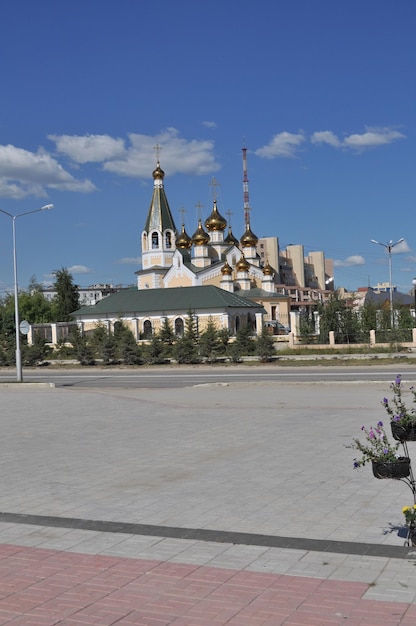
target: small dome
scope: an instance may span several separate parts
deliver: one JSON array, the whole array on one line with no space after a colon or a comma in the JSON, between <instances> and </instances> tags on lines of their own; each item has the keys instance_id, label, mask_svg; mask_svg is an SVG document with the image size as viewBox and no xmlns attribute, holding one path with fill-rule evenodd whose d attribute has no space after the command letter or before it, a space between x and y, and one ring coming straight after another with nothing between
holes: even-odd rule
<instances>
[{"instance_id":1,"label":"small dome","mask_svg":"<svg viewBox=\"0 0 416 626\"><path fill-rule=\"evenodd\" d=\"M243 254L240 259L237 263L236 266L236 270L239 271L248 271L248 270L250 266L246 259L245 258Z\"/></svg>"},{"instance_id":2,"label":"small dome","mask_svg":"<svg viewBox=\"0 0 416 626\"><path fill-rule=\"evenodd\" d=\"M245 232L240 239L240 243L244 249L244 247L254 247L258 244L258 239L251 230L249 223L247 223Z\"/></svg>"},{"instance_id":3,"label":"small dome","mask_svg":"<svg viewBox=\"0 0 416 626\"><path fill-rule=\"evenodd\" d=\"M155 169L152 174L155 181L157 179L163 180L165 175L165 172L160 168L160 164L159 161L158 161Z\"/></svg>"},{"instance_id":4,"label":"small dome","mask_svg":"<svg viewBox=\"0 0 416 626\"><path fill-rule=\"evenodd\" d=\"M239 246L239 242L237 238L233 235L232 230L230 225L228 228L228 232L227 236L224 240L227 244L232 245Z\"/></svg>"},{"instance_id":5,"label":"small dome","mask_svg":"<svg viewBox=\"0 0 416 626\"><path fill-rule=\"evenodd\" d=\"M180 235L179 236L176 240L176 247L182 249L190 249L192 245L192 241L188 234L186 233L184 224L182 224L182 230Z\"/></svg>"},{"instance_id":6,"label":"small dome","mask_svg":"<svg viewBox=\"0 0 416 626\"><path fill-rule=\"evenodd\" d=\"M263 271L264 276L273 276L275 272L274 271L272 267L270 265L268 259L263 269L262 271Z\"/></svg>"},{"instance_id":7,"label":"small dome","mask_svg":"<svg viewBox=\"0 0 416 626\"><path fill-rule=\"evenodd\" d=\"M199 219L198 226L197 230L195 232L192 237L192 243L195 245L205 245L209 242L210 238L208 234L203 230L201 219Z\"/></svg>"},{"instance_id":8,"label":"small dome","mask_svg":"<svg viewBox=\"0 0 416 626\"><path fill-rule=\"evenodd\" d=\"M221 270L221 273L224 275L232 275L233 270L232 269L230 265L229 265L227 261L226 260Z\"/></svg>"},{"instance_id":9,"label":"small dome","mask_svg":"<svg viewBox=\"0 0 416 626\"><path fill-rule=\"evenodd\" d=\"M219 214L217 207L216 199L214 201L213 209L210 215L205 221L205 227L210 231L223 231L226 227L227 223L225 219Z\"/></svg>"}]
</instances>

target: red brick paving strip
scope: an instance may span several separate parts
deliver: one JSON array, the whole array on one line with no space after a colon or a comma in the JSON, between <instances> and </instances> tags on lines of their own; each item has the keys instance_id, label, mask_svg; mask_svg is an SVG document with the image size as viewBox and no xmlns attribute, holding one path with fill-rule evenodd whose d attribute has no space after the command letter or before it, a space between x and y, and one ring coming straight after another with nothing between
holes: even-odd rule
<instances>
[{"instance_id":1,"label":"red brick paving strip","mask_svg":"<svg viewBox=\"0 0 416 626\"><path fill-rule=\"evenodd\" d=\"M368 584L299 577L136 559L72 553L0 544L0 625L9 624L16 626L168 626L280 626L414 626L416 622L416 605L368 600L362 598L368 588Z\"/></svg>"}]
</instances>

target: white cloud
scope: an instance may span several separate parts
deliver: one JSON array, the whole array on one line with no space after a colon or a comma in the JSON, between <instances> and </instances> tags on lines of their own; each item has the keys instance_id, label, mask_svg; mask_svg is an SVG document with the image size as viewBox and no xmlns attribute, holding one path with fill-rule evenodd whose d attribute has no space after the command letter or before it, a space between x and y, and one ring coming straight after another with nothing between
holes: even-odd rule
<instances>
[{"instance_id":1,"label":"white cloud","mask_svg":"<svg viewBox=\"0 0 416 626\"><path fill-rule=\"evenodd\" d=\"M73 275L85 274L89 274L94 273L94 270L83 265L74 265L68 268L68 272Z\"/></svg>"},{"instance_id":2,"label":"white cloud","mask_svg":"<svg viewBox=\"0 0 416 626\"><path fill-rule=\"evenodd\" d=\"M345 136L343 140L339 139L336 134L329 130L314 132L311 137L311 143L316 144L325 143L334 147L353 150L359 152L368 149L390 144L399 139L405 138L405 135L391 128L387 127L380 128L374 127L367 127L364 133L356 133Z\"/></svg>"},{"instance_id":3,"label":"white cloud","mask_svg":"<svg viewBox=\"0 0 416 626\"><path fill-rule=\"evenodd\" d=\"M48 154L41 150L35 153L10 145L0 145L0 196L18 199L31 195L39 197L47 197L46 189L56 189L69 191L86 192L95 191L95 186L88 180L77 180L68 172L53 158Z\"/></svg>"},{"instance_id":4,"label":"white cloud","mask_svg":"<svg viewBox=\"0 0 416 626\"><path fill-rule=\"evenodd\" d=\"M311 142L315 144L321 143L325 143L330 145L334 147L339 147L342 145L340 141L336 135L331 131L319 131L313 133L311 137Z\"/></svg>"},{"instance_id":5,"label":"white cloud","mask_svg":"<svg viewBox=\"0 0 416 626\"><path fill-rule=\"evenodd\" d=\"M103 166L105 170L114 172L120 175L134 177L148 177L152 175L148 164L155 160L155 145L159 146L160 152L160 160L162 167L168 171L171 176L178 173L204 175L217 171L220 167L216 161L213 153L214 145L212 141L192 140L187 140L179 136L179 132L174 128L169 128L155 136L131 133L129 137L130 145L126 150L122 158L106 161Z\"/></svg>"},{"instance_id":6,"label":"white cloud","mask_svg":"<svg viewBox=\"0 0 416 626\"><path fill-rule=\"evenodd\" d=\"M255 154L260 157L271 159L277 157L283 157L290 158L295 156L301 145L305 140L303 133L293 134L285 131L275 135L268 144L256 150Z\"/></svg>"},{"instance_id":7,"label":"white cloud","mask_svg":"<svg viewBox=\"0 0 416 626\"><path fill-rule=\"evenodd\" d=\"M352 255L343 260L334 260L334 266L339 267L349 267L353 266L364 265L365 263L365 258L360 255Z\"/></svg>"},{"instance_id":8,"label":"white cloud","mask_svg":"<svg viewBox=\"0 0 416 626\"><path fill-rule=\"evenodd\" d=\"M406 240L404 238L404 240L392 248L392 254L403 253L412 251L408 244Z\"/></svg>"},{"instance_id":9,"label":"white cloud","mask_svg":"<svg viewBox=\"0 0 416 626\"><path fill-rule=\"evenodd\" d=\"M48 138L55 142L57 151L60 153L70 157L75 163L84 164L90 162L101 162L121 156L125 153L124 140L117 138L113 138L107 135L87 135L83 136L59 135L49 135Z\"/></svg>"},{"instance_id":10,"label":"white cloud","mask_svg":"<svg viewBox=\"0 0 416 626\"><path fill-rule=\"evenodd\" d=\"M125 257L116 261L116 263L120 264L133 265L139 265L141 262L141 257Z\"/></svg>"},{"instance_id":11,"label":"white cloud","mask_svg":"<svg viewBox=\"0 0 416 626\"><path fill-rule=\"evenodd\" d=\"M215 160L213 141L187 140L179 135L179 131L174 128L169 128L154 136L130 133L126 141L106 135L96 135L74 136L64 135L60 136L52 135L48 137L56 143L57 149L60 153L70 157L75 163L82 164L91 162L102 163L103 169L124 176L136 178L151 178L152 168L149 164L156 162L156 151L154 147L158 146L161 165L172 175L177 173L194 174L210 174L218 170L220 166ZM205 125L215 126L215 122L204 122Z\"/></svg>"},{"instance_id":12,"label":"white cloud","mask_svg":"<svg viewBox=\"0 0 416 626\"><path fill-rule=\"evenodd\" d=\"M211 121L205 121L201 123L203 124L203 126L207 128L216 128L217 126L217 124L215 122Z\"/></svg>"}]
</instances>

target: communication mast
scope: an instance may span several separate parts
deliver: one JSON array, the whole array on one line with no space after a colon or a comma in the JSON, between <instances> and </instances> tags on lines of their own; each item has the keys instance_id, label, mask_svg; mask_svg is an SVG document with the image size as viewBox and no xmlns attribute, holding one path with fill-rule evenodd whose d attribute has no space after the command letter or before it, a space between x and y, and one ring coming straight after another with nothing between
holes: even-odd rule
<instances>
[{"instance_id":1,"label":"communication mast","mask_svg":"<svg viewBox=\"0 0 416 626\"><path fill-rule=\"evenodd\" d=\"M247 170L247 157L246 153L248 148L242 147L243 157L243 188L244 210L244 218L246 226L250 224L250 212L251 210L249 202L249 194Z\"/></svg>"}]
</instances>

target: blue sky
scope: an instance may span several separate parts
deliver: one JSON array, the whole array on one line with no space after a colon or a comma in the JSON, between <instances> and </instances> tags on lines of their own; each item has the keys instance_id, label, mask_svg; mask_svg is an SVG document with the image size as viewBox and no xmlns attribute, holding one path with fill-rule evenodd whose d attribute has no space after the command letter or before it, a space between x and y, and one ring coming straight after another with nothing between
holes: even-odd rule
<instances>
[{"instance_id":1,"label":"blue sky","mask_svg":"<svg viewBox=\"0 0 416 626\"><path fill-rule=\"evenodd\" d=\"M401 291L410 291L416 272L415 162L416 62L416 5L414 0L256 0L213 0L207 4L187 0L148 2L137 0L16 0L3 3L0 27L1 80L0 123L0 209L13 215L54 203L55 209L16 219L19 284L24 289L34 274L40 282L51 282L51 271L67 266L80 286L97 283L132 284L140 264L140 236L151 200L156 145L161 146L160 161L165 173L165 189L178 229L183 208L187 233L194 233L199 212L204 219L212 209L212 177L216 178L219 210L231 219L234 234L239 237L244 231L242 149L246 145L252 229L257 236L278 236L282 245L303 243L305 251L322 250L335 261L335 285L352 289L388 280L388 255L383 247L370 243L371 238L384 243L404 238L392 257L393 281ZM0 294L13 288L12 227L10 218L0 213Z\"/></svg>"}]
</instances>

